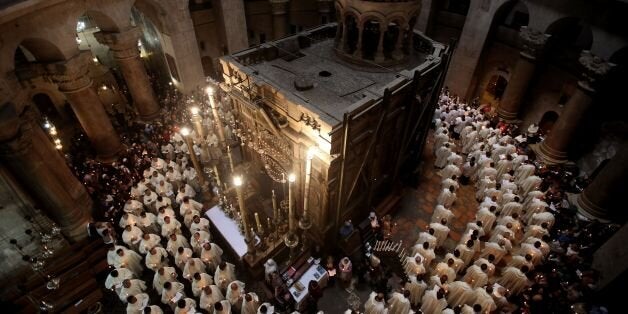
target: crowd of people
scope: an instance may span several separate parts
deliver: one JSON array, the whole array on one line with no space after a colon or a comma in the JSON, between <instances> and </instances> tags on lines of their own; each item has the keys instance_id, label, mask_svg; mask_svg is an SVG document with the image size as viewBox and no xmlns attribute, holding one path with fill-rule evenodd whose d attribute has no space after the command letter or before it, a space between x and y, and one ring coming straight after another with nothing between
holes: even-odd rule
<instances>
[{"instance_id":1,"label":"crowd of people","mask_svg":"<svg viewBox=\"0 0 628 314\"><path fill-rule=\"evenodd\" d=\"M566 200L566 192L574 188L574 173L559 167L549 167L535 161L529 143L539 141L537 130L533 125L528 133L515 136L509 126L491 119L477 108L466 105L443 91L434 115L433 151L436 165L442 178L442 189L429 224L419 237L403 265L408 279L402 289L388 293L384 291L373 291L364 306L366 314L447 313L584 313L595 310L603 314L606 308L595 306L592 297L598 275L591 269L592 253L616 230L613 226L577 219L575 210ZM457 246L447 248L443 245L450 235L452 223L456 218L451 208L457 205L457 193L462 185L473 185L479 205L473 221L468 222Z\"/></svg>"},{"instance_id":2,"label":"crowd of people","mask_svg":"<svg viewBox=\"0 0 628 314\"><path fill-rule=\"evenodd\" d=\"M528 144L539 140L536 130L516 136L508 125L491 120L479 109L460 102L445 91L441 96L434 117L433 153L442 181L442 189L430 223L411 249L403 265L408 279L397 292L384 285L372 293L364 305L366 314L447 313L503 313L548 311L563 312L575 305L590 307L597 276L590 268L592 252L616 230L602 223L579 220L566 200L566 192L578 188L576 173L569 169L548 166L536 162ZM106 164L92 160L86 137L80 133L73 142L68 161L95 201L95 219L103 222L92 224L92 232L101 236L111 247L106 259L113 269L104 284L126 304L128 313L159 313L168 308L176 313L274 313L286 308L264 301L255 293L245 291L245 284L236 278L234 265L225 261L220 247L211 241L208 219L204 218L199 177L189 159L189 149L177 129L190 120L189 106L193 103L201 108L205 130L213 130L214 122L204 91L185 97L170 89L163 89L161 122L148 124L138 123L124 124L122 138L126 146L116 163ZM468 223L456 247L445 246L455 217L452 211L461 185L474 185L479 206L474 220ZM217 147L218 141L215 133L210 131L202 140L193 131L194 145L192 151L200 156L199 142L204 141L211 147ZM222 105L219 110L228 137L233 137L229 126L234 116ZM328 258L329 271L335 270L335 263ZM366 273L367 266L352 271ZM118 119L120 124L134 119ZM141 280L152 276L152 283Z\"/></svg>"}]
</instances>

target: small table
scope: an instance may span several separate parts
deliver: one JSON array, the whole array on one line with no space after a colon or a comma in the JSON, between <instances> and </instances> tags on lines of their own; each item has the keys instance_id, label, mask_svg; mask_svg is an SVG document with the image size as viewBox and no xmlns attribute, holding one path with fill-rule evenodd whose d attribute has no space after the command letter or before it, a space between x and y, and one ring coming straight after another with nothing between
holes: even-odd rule
<instances>
[{"instance_id":1,"label":"small table","mask_svg":"<svg viewBox=\"0 0 628 314\"><path fill-rule=\"evenodd\" d=\"M295 282L290 286L289 291L291 295L294 299L296 304L295 308L300 309L302 306L306 296L309 294L308 288L309 286L309 282L313 280L317 282L322 289L326 286L328 279L328 273L323 267L318 264L312 264L304 274ZM303 290L299 292L295 285L298 281L304 288Z\"/></svg>"},{"instance_id":2,"label":"small table","mask_svg":"<svg viewBox=\"0 0 628 314\"><path fill-rule=\"evenodd\" d=\"M247 246L244 237L240 232L238 225L234 220L230 218L221 210L219 206L214 206L205 213L208 218L237 256L241 259L247 254ZM261 241L256 234L254 240L256 245Z\"/></svg>"}]
</instances>

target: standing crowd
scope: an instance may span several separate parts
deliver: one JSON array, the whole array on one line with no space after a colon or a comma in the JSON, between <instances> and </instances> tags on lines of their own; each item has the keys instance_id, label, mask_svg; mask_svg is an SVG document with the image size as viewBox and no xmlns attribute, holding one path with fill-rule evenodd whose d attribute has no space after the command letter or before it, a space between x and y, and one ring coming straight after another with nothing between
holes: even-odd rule
<instances>
[{"instance_id":1,"label":"standing crowd","mask_svg":"<svg viewBox=\"0 0 628 314\"><path fill-rule=\"evenodd\" d=\"M598 222L580 221L566 199L566 190L574 177L564 169L548 167L536 162L527 144L539 139L533 126L529 133L516 136L510 132L508 126L490 121L482 111L460 102L445 91L440 97L434 116L433 152L435 156L435 165L442 180L441 191L430 222L404 260L404 269L408 278L400 289L389 294L384 291L373 291L365 305L365 314L450 313L539 313L543 312L564 313L579 307L586 311L591 310L592 296L596 281L596 273L590 269L592 252L612 234L613 229ZM469 222L455 247L445 247L445 242L450 236L450 225L456 218L451 208L456 205L457 194L462 184L475 186L475 196L479 204L474 220ZM605 310L598 307L600 314Z\"/></svg>"}]
</instances>

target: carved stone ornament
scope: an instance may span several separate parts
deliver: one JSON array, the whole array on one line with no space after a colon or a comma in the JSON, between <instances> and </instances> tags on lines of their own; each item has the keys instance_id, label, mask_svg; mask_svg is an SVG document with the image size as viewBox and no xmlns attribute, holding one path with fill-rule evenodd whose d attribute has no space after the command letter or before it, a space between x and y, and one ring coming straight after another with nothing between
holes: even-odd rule
<instances>
[{"instance_id":1,"label":"carved stone ornament","mask_svg":"<svg viewBox=\"0 0 628 314\"><path fill-rule=\"evenodd\" d=\"M312 117L305 113L302 113L300 117L299 121L304 121L304 123L312 128L312 129L320 131L321 125Z\"/></svg>"},{"instance_id":2,"label":"carved stone ornament","mask_svg":"<svg viewBox=\"0 0 628 314\"><path fill-rule=\"evenodd\" d=\"M587 50L583 50L579 59L580 64L583 66L584 73L583 74L583 80L579 82L584 87L590 90L594 90L595 84L605 77L608 73L615 65L615 64L606 61Z\"/></svg>"},{"instance_id":3,"label":"carved stone ornament","mask_svg":"<svg viewBox=\"0 0 628 314\"><path fill-rule=\"evenodd\" d=\"M59 86L59 90L65 93L71 93L80 91L88 87L92 84L92 80L89 76L89 64L92 60L91 53L87 51L78 54L68 60L60 62L47 64L46 69L49 77Z\"/></svg>"},{"instance_id":4,"label":"carved stone ornament","mask_svg":"<svg viewBox=\"0 0 628 314\"><path fill-rule=\"evenodd\" d=\"M98 42L109 47L114 53L114 58L118 60L130 59L139 56L138 41L141 35L141 31L139 27L133 27L125 31L119 32L104 32L102 31L94 33L94 36Z\"/></svg>"},{"instance_id":5,"label":"carved stone ornament","mask_svg":"<svg viewBox=\"0 0 628 314\"><path fill-rule=\"evenodd\" d=\"M519 34L522 52L521 53L525 56L529 58L533 59L539 56L542 52L547 41L551 36L550 34L543 33L535 29L526 26L522 26Z\"/></svg>"}]
</instances>

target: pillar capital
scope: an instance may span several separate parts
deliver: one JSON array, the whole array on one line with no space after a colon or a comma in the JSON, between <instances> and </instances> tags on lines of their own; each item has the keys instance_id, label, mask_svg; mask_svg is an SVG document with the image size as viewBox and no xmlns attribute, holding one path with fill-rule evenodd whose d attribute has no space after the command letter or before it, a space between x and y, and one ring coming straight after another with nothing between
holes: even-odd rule
<instances>
[{"instance_id":1,"label":"pillar capital","mask_svg":"<svg viewBox=\"0 0 628 314\"><path fill-rule=\"evenodd\" d=\"M269 0L269 1L271 5L272 14L275 15L283 15L287 13L287 4L288 4L290 0Z\"/></svg>"},{"instance_id":2,"label":"pillar capital","mask_svg":"<svg viewBox=\"0 0 628 314\"><path fill-rule=\"evenodd\" d=\"M519 37L521 49L521 56L522 56L531 60L535 60L542 53L544 48L547 41L551 36L550 34L547 34L535 29L526 26L522 26L519 33Z\"/></svg>"},{"instance_id":3,"label":"pillar capital","mask_svg":"<svg viewBox=\"0 0 628 314\"><path fill-rule=\"evenodd\" d=\"M91 86L92 80L89 74L89 66L92 58L90 53L86 51L79 53L67 60L59 62L52 63L45 65L46 71L48 75L58 86L60 91L64 93L73 93L81 91Z\"/></svg>"},{"instance_id":4,"label":"pillar capital","mask_svg":"<svg viewBox=\"0 0 628 314\"><path fill-rule=\"evenodd\" d=\"M587 50L583 50L579 59L578 60L583 68L583 79L578 82L579 87L583 89L588 92L594 92L596 87L599 82L605 78L608 73L615 65L615 64L606 61Z\"/></svg>"},{"instance_id":5,"label":"pillar capital","mask_svg":"<svg viewBox=\"0 0 628 314\"><path fill-rule=\"evenodd\" d=\"M124 31L118 32L108 32L100 31L93 34L99 43L106 45L114 52L114 58L118 60L139 57L139 50L137 46L137 42L141 35L141 31L139 27L133 27Z\"/></svg>"}]
</instances>

